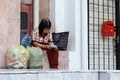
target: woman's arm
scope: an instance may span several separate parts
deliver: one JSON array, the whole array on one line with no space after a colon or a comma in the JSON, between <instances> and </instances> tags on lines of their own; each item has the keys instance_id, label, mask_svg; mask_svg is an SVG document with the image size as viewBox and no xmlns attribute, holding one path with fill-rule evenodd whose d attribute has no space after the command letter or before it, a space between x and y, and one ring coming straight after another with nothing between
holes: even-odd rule
<instances>
[{"instance_id":1,"label":"woman's arm","mask_svg":"<svg viewBox=\"0 0 120 80\"><path fill-rule=\"evenodd\" d=\"M38 42L32 42L32 46L37 47L39 47L43 49L50 49L52 48L48 45L50 44L42 44Z\"/></svg>"}]
</instances>

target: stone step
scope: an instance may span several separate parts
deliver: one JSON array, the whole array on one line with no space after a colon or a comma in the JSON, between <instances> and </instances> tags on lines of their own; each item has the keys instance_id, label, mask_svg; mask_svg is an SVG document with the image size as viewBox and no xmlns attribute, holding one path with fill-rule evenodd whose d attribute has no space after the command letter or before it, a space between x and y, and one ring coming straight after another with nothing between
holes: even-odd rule
<instances>
[{"instance_id":1,"label":"stone step","mask_svg":"<svg viewBox=\"0 0 120 80\"><path fill-rule=\"evenodd\" d=\"M81 70L77 71L64 70L60 70L56 69L58 70L53 69L51 70L35 69L0 69L0 80L120 80L120 71L85 71Z\"/></svg>"}]
</instances>

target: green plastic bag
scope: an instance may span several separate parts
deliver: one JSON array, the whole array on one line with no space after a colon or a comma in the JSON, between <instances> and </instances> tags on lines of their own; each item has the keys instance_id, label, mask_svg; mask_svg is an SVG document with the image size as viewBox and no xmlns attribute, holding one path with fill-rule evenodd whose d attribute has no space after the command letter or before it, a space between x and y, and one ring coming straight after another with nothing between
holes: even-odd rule
<instances>
[{"instance_id":1,"label":"green plastic bag","mask_svg":"<svg viewBox=\"0 0 120 80\"><path fill-rule=\"evenodd\" d=\"M41 48L33 47L27 47L27 49L30 55L30 58L28 64L29 69L30 68L35 68L33 69L37 68L41 68L42 67L43 53L42 49Z\"/></svg>"},{"instance_id":2,"label":"green plastic bag","mask_svg":"<svg viewBox=\"0 0 120 80\"><path fill-rule=\"evenodd\" d=\"M19 69L23 68L27 68L27 66L29 58L30 57L28 52L25 48L25 47L18 45L14 45L11 47L10 48L8 51L7 56L7 67L10 68Z\"/></svg>"}]
</instances>

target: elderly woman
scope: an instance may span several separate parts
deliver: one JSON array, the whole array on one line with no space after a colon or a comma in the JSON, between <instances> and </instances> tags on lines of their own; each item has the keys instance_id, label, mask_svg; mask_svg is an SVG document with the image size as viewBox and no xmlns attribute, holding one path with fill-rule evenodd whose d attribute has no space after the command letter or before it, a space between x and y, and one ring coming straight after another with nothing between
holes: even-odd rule
<instances>
[{"instance_id":1,"label":"elderly woman","mask_svg":"<svg viewBox=\"0 0 120 80\"><path fill-rule=\"evenodd\" d=\"M58 67L58 57L59 55L57 46L54 45L52 41L52 36L50 32L51 27L51 23L49 19L42 19L42 20L39 25L39 27L33 30L32 35L32 44L34 47L38 47L44 50L46 50L49 62L51 70L52 69L57 69Z\"/></svg>"}]
</instances>

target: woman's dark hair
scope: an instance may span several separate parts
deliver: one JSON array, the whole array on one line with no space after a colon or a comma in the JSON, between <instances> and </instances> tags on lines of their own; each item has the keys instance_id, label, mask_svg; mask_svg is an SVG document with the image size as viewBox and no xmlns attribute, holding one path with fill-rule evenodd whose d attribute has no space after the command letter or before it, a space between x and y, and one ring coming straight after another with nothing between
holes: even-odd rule
<instances>
[{"instance_id":1,"label":"woman's dark hair","mask_svg":"<svg viewBox=\"0 0 120 80\"><path fill-rule=\"evenodd\" d=\"M46 28L50 29L51 28L51 24L50 20L46 18L47 19L42 19L40 23L38 28L39 30L39 35L42 35L43 30Z\"/></svg>"}]
</instances>

